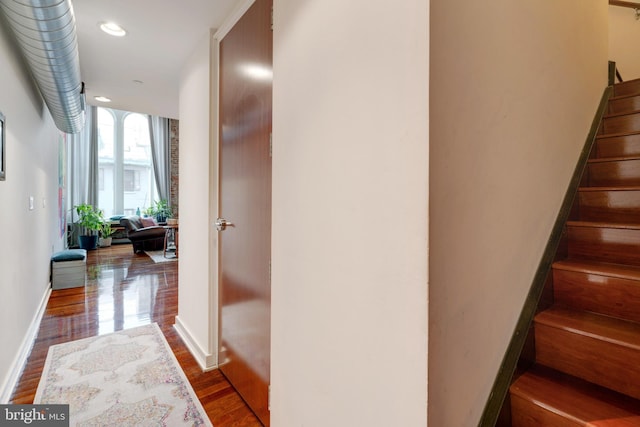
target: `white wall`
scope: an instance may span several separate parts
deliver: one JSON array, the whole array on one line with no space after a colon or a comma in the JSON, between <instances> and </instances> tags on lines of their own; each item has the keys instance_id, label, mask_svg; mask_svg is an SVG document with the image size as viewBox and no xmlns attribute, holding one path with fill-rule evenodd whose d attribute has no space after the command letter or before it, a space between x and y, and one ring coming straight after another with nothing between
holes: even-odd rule
<instances>
[{"instance_id":1,"label":"white wall","mask_svg":"<svg viewBox=\"0 0 640 427\"><path fill-rule=\"evenodd\" d=\"M217 140L212 130L216 123L211 123L212 111L211 102L218 97L211 83L211 70L215 70L212 37L207 33L197 45L182 71L180 87L180 156L179 161L180 177L179 182L180 208L179 306L176 321L177 329L202 367L208 369L217 366L217 250L217 237L212 226L217 208L217 150L209 148Z\"/></svg>"},{"instance_id":2,"label":"white wall","mask_svg":"<svg viewBox=\"0 0 640 427\"><path fill-rule=\"evenodd\" d=\"M635 13L634 9L616 6L609 6L609 59L616 62L618 68L624 80L630 80L640 78L640 52L636 41L640 40L640 22L635 17Z\"/></svg>"},{"instance_id":3,"label":"white wall","mask_svg":"<svg viewBox=\"0 0 640 427\"><path fill-rule=\"evenodd\" d=\"M275 0L273 140L272 330L271 422L276 426L425 426L427 414L427 283L429 116L429 0L411 0L398 3L332 0L317 1Z\"/></svg>"},{"instance_id":4,"label":"white wall","mask_svg":"<svg viewBox=\"0 0 640 427\"><path fill-rule=\"evenodd\" d=\"M63 249L63 240L59 236L58 211L58 155L60 135L29 76L26 68L11 44L4 30L0 27L0 79L2 86L0 93L0 109L6 117L6 181L0 181L0 223L2 227L0 247L0 356L0 402L6 402L14 385L31 342L39 308L48 294L49 280L49 262L52 252ZM29 196L34 196L34 210L29 210Z\"/></svg>"},{"instance_id":5,"label":"white wall","mask_svg":"<svg viewBox=\"0 0 640 427\"><path fill-rule=\"evenodd\" d=\"M430 197L430 260L429 423L434 426L476 426L479 419L560 206L562 199L607 81L607 2L574 0L538 2L435 0L431 2Z\"/></svg>"}]
</instances>

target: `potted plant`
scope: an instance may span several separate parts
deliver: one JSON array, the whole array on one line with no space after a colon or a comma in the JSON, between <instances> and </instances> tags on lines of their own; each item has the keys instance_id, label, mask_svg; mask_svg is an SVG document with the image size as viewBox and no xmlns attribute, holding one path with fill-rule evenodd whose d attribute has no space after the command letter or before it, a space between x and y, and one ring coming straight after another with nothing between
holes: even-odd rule
<instances>
[{"instance_id":1,"label":"potted plant","mask_svg":"<svg viewBox=\"0 0 640 427\"><path fill-rule=\"evenodd\" d=\"M100 247L110 247L112 243L112 236L115 230L111 227L111 223L108 221L104 221L99 232L100 235L99 244Z\"/></svg>"},{"instance_id":2,"label":"potted plant","mask_svg":"<svg viewBox=\"0 0 640 427\"><path fill-rule=\"evenodd\" d=\"M91 250L97 248L98 238L98 234L102 228L104 221L102 212L91 205L87 203L75 206L76 212L79 218L77 222L81 229L81 233L78 237L78 242L81 249Z\"/></svg>"},{"instance_id":3,"label":"potted plant","mask_svg":"<svg viewBox=\"0 0 640 427\"><path fill-rule=\"evenodd\" d=\"M155 217L157 223L165 223L167 219L172 217L173 215L172 207L171 207L166 199L162 199L155 202L144 211L149 216Z\"/></svg>"}]
</instances>

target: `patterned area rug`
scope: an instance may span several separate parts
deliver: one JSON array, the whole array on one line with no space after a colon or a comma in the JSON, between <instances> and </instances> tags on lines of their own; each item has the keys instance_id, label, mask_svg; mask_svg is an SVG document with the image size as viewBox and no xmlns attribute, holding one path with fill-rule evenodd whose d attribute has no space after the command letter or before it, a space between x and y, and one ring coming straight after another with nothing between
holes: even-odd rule
<instances>
[{"instance_id":1,"label":"patterned area rug","mask_svg":"<svg viewBox=\"0 0 640 427\"><path fill-rule=\"evenodd\" d=\"M51 346L48 353L43 373L34 400L35 404L70 404L71 426L212 426L205 412L158 326L156 323L114 333Z\"/></svg>"},{"instance_id":2,"label":"patterned area rug","mask_svg":"<svg viewBox=\"0 0 640 427\"><path fill-rule=\"evenodd\" d=\"M145 251L145 254L149 256L154 262L155 263L171 262L179 260L176 256L174 252L167 252L167 256L165 257L163 253L164 253L163 249L158 251Z\"/></svg>"}]
</instances>

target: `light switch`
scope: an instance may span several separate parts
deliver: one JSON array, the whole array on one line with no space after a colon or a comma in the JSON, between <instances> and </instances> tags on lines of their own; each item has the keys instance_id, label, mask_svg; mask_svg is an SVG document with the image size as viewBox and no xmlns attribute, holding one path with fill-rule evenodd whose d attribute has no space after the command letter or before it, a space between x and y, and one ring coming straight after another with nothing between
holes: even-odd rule
<instances>
[{"instance_id":1,"label":"light switch","mask_svg":"<svg viewBox=\"0 0 640 427\"><path fill-rule=\"evenodd\" d=\"M34 210L34 198L33 196L29 196L29 210Z\"/></svg>"}]
</instances>

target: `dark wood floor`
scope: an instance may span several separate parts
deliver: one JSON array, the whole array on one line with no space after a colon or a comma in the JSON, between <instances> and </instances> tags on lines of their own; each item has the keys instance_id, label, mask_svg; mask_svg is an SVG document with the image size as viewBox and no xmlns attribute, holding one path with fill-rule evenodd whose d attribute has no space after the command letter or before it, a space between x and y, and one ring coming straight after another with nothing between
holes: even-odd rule
<instances>
[{"instance_id":1,"label":"dark wood floor","mask_svg":"<svg viewBox=\"0 0 640 427\"><path fill-rule=\"evenodd\" d=\"M87 262L88 277L86 287L52 291L39 331L26 365L12 397L12 402L17 404L32 403L43 368L49 346L56 344L112 332L154 322L158 323L201 402L215 427L235 426L260 426L260 423L233 388L219 371L202 372L197 363L173 328L178 305L178 262L171 262L156 264L146 255L133 254L131 246L125 244L89 251Z\"/></svg>"}]
</instances>

